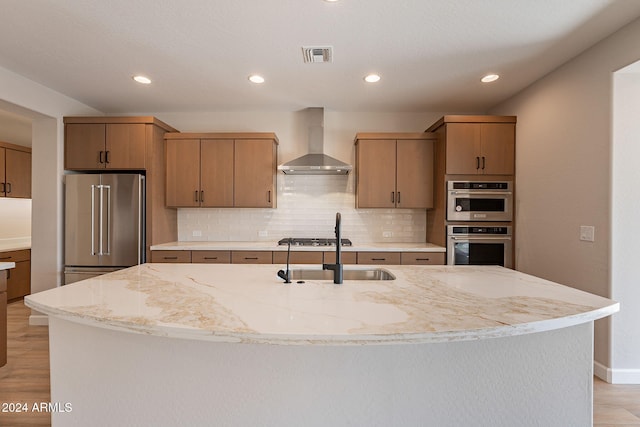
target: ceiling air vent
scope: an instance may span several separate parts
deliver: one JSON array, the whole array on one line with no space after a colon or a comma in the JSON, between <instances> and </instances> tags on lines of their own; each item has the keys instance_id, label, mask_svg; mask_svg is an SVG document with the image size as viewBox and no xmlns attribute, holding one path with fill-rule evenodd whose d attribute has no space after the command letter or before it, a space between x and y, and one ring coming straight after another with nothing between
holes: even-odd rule
<instances>
[{"instance_id":1,"label":"ceiling air vent","mask_svg":"<svg viewBox=\"0 0 640 427\"><path fill-rule=\"evenodd\" d=\"M307 63L315 63L332 62L333 55L331 46L310 46L306 47L302 47L304 62Z\"/></svg>"}]
</instances>

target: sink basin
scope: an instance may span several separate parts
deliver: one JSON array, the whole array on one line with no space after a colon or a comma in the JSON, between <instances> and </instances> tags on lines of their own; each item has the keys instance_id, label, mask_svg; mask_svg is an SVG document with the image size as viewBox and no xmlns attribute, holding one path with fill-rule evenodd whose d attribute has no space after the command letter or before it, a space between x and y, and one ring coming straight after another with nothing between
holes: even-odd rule
<instances>
[{"instance_id":1,"label":"sink basin","mask_svg":"<svg viewBox=\"0 0 640 427\"><path fill-rule=\"evenodd\" d=\"M343 273L343 280L395 280L396 278L392 273L386 270L378 268L370 269L350 269L344 268ZM313 269L292 269L290 272L290 280L294 281L303 280L333 280L333 271L329 270Z\"/></svg>"}]
</instances>

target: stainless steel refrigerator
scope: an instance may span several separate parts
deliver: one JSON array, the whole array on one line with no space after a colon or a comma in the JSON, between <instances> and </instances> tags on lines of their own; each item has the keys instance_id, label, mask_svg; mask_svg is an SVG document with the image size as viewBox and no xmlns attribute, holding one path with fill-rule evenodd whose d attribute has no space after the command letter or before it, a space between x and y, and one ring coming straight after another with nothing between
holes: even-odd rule
<instances>
[{"instance_id":1,"label":"stainless steel refrigerator","mask_svg":"<svg viewBox=\"0 0 640 427\"><path fill-rule=\"evenodd\" d=\"M65 198L65 284L71 283L145 262L145 180L142 174L82 174L66 175Z\"/></svg>"}]
</instances>

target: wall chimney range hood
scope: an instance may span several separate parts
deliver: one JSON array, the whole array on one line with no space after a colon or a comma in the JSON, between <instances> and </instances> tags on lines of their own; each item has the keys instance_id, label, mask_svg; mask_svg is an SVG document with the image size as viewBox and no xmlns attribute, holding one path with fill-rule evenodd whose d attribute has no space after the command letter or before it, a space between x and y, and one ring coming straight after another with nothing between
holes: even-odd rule
<instances>
[{"instance_id":1,"label":"wall chimney range hood","mask_svg":"<svg viewBox=\"0 0 640 427\"><path fill-rule=\"evenodd\" d=\"M308 131L308 154L302 156L278 166L278 170L281 170L284 174L293 175L346 175L352 170L352 166L323 153L324 139L323 130L324 108L308 108L306 112L309 126Z\"/></svg>"}]
</instances>

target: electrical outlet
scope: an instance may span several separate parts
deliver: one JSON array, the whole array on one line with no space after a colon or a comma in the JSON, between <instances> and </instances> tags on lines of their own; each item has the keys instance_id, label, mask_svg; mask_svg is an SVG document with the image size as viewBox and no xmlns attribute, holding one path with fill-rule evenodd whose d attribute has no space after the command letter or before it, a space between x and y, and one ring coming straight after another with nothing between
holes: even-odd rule
<instances>
[{"instance_id":1,"label":"electrical outlet","mask_svg":"<svg viewBox=\"0 0 640 427\"><path fill-rule=\"evenodd\" d=\"M200 230L193 230L192 232L192 236L195 237L201 237L202 235L202 231Z\"/></svg>"},{"instance_id":2,"label":"electrical outlet","mask_svg":"<svg viewBox=\"0 0 640 427\"><path fill-rule=\"evenodd\" d=\"M583 241L587 241L592 242L594 241L595 233L595 227L593 226L580 226L580 240Z\"/></svg>"},{"instance_id":3,"label":"electrical outlet","mask_svg":"<svg viewBox=\"0 0 640 427\"><path fill-rule=\"evenodd\" d=\"M383 237L386 238L392 237L393 235L394 234L390 231L384 231L383 233Z\"/></svg>"},{"instance_id":4,"label":"electrical outlet","mask_svg":"<svg viewBox=\"0 0 640 427\"><path fill-rule=\"evenodd\" d=\"M260 230L258 233L259 237L268 237L268 231L266 230Z\"/></svg>"}]
</instances>

